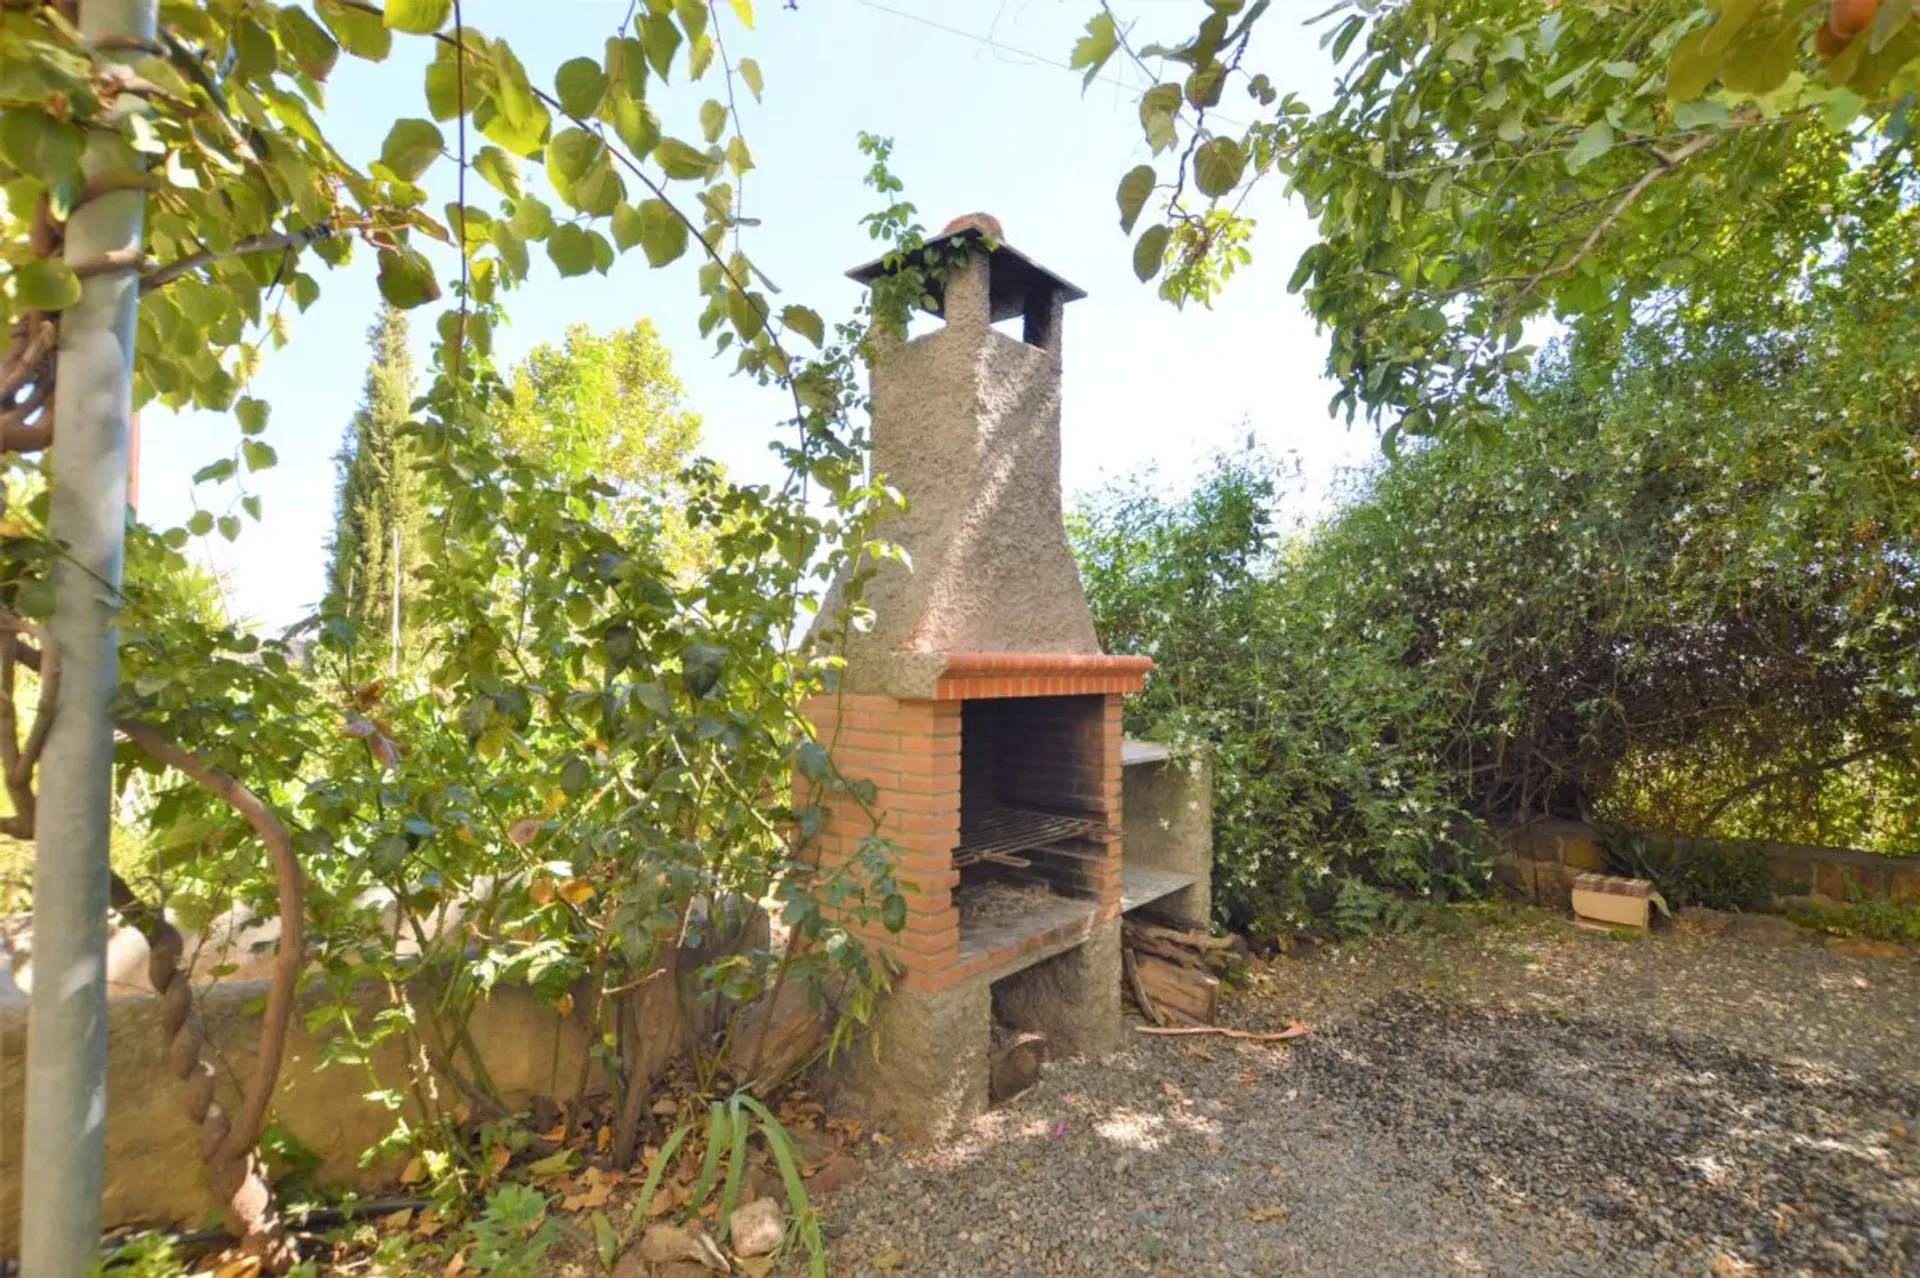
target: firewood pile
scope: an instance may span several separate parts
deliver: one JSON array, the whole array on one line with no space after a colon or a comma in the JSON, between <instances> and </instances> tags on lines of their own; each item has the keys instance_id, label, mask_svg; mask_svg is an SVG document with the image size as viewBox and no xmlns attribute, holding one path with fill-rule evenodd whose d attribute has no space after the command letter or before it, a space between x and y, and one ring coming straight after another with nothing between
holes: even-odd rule
<instances>
[{"instance_id":1,"label":"firewood pile","mask_svg":"<svg viewBox=\"0 0 1920 1278\"><path fill-rule=\"evenodd\" d=\"M1221 975L1236 962L1236 943L1233 937L1214 937L1202 932L1185 931L1128 918L1123 920L1122 959L1126 996L1152 1026L1204 1026L1214 1024Z\"/></svg>"}]
</instances>

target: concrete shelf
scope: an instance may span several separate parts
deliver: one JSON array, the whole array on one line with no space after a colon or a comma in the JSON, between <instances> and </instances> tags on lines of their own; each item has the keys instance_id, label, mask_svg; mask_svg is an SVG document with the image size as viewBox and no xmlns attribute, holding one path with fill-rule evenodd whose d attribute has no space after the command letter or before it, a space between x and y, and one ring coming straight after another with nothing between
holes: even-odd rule
<instances>
[{"instance_id":1,"label":"concrete shelf","mask_svg":"<svg viewBox=\"0 0 1920 1278\"><path fill-rule=\"evenodd\" d=\"M1080 944L1089 936L1098 913L1095 901L1051 895L1033 908L1010 916L961 925L959 953L962 969L969 975L980 974L994 981Z\"/></svg>"},{"instance_id":2,"label":"concrete shelf","mask_svg":"<svg viewBox=\"0 0 1920 1278\"><path fill-rule=\"evenodd\" d=\"M1124 913L1160 900L1193 886L1199 880L1196 875L1132 865L1125 865L1122 872L1122 909Z\"/></svg>"}]
</instances>

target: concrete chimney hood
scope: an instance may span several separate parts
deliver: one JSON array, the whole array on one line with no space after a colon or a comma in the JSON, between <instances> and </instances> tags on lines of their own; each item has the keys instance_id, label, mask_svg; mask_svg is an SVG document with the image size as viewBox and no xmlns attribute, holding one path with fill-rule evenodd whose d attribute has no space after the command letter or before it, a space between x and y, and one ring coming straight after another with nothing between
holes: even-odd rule
<instances>
[{"instance_id":1,"label":"concrete chimney hood","mask_svg":"<svg viewBox=\"0 0 1920 1278\"><path fill-rule=\"evenodd\" d=\"M908 699L936 697L940 681L1009 665L990 658L1025 655L1012 664L1027 673L1080 677L1129 673L1128 686L1074 691L1134 691L1146 661L1102 657L1061 515L1061 344L1064 306L1086 294L1003 242L997 220L975 213L951 222L932 243L964 244L971 250L931 298L944 326L911 340L877 333L872 380L874 472L904 494L908 508L884 524L877 535L904 548L910 563L884 563L865 584L863 601L876 614L872 629L847 636L847 688ZM869 285L888 271L883 259L857 268L849 276ZM838 609L841 592L838 583L822 605L823 622ZM995 329L994 322L1020 317L1021 337Z\"/></svg>"}]
</instances>

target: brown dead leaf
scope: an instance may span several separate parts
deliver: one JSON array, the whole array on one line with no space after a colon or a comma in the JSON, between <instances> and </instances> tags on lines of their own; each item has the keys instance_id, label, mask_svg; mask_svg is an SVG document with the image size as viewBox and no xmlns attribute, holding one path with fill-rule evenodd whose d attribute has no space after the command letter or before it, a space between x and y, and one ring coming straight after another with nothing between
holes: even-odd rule
<instances>
[{"instance_id":1,"label":"brown dead leaf","mask_svg":"<svg viewBox=\"0 0 1920 1278\"><path fill-rule=\"evenodd\" d=\"M1755 1273L1755 1266L1726 1253L1717 1255L1711 1265L1711 1272L1719 1278L1734 1278Z\"/></svg>"},{"instance_id":2,"label":"brown dead leaf","mask_svg":"<svg viewBox=\"0 0 1920 1278\"><path fill-rule=\"evenodd\" d=\"M507 834L508 840L517 847L524 847L531 843L540 830L542 823L541 818L531 816L520 818L510 826Z\"/></svg>"},{"instance_id":3,"label":"brown dead leaf","mask_svg":"<svg viewBox=\"0 0 1920 1278\"><path fill-rule=\"evenodd\" d=\"M494 1145L487 1155L487 1165L491 1176L497 1176L507 1165L511 1157L510 1150L504 1145Z\"/></svg>"},{"instance_id":4,"label":"brown dead leaf","mask_svg":"<svg viewBox=\"0 0 1920 1278\"><path fill-rule=\"evenodd\" d=\"M551 879L543 877L535 880L530 886L529 891L530 896L537 905L544 906L551 903L555 895L555 885Z\"/></svg>"},{"instance_id":5,"label":"brown dead leaf","mask_svg":"<svg viewBox=\"0 0 1920 1278\"><path fill-rule=\"evenodd\" d=\"M1247 1214L1249 1220L1256 1223L1263 1223L1281 1219L1286 1213L1286 1209L1281 1207L1263 1207L1250 1209Z\"/></svg>"},{"instance_id":6,"label":"brown dead leaf","mask_svg":"<svg viewBox=\"0 0 1920 1278\"><path fill-rule=\"evenodd\" d=\"M611 1147L613 1132L610 1126L602 1125L597 1129L595 1139L596 1148L601 1152L605 1152Z\"/></svg>"},{"instance_id":7,"label":"brown dead leaf","mask_svg":"<svg viewBox=\"0 0 1920 1278\"><path fill-rule=\"evenodd\" d=\"M424 1176L424 1168L421 1158L416 1155L408 1161L400 1173L399 1182L403 1185L412 1185L420 1182Z\"/></svg>"},{"instance_id":8,"label":"brown dead leaf","mask_svg":"<svg viewBox=\"0 0 1920 1278\"><path fill-rule=\"evenodd\" d=\"M256 1278L261 1269L261 1260L255 1256L243 1256L225 1263L215 1273L215 1278Z\"/></svg>"},{"instance_id":9,"label":"brown dead leaf","mask_svg":"<svg viewBox=\"0 0 1920 1278\"><path fill-rule=\"evenodd\" d=\"M407 1231L412 1223L414 1211L410 1208L390 1213L379 1220L377 1226L381 1233L391 1234Z\"/></svg>"},{"instance_id":10,"label":"brown dead leaf","mask_svg":"<svg viewBox=\"0 0 1920 1278\"><path fill-rule=\"evenodd\" d=\"M570 1016L574 1008L574 998L569 990L562 993L555 1006L559 1015L563 1017Z\"/></svg>"},{"instance_id":11,"label":"brown dead leaf","mask_svg":"<svg viewBox=\"0 0 1920 1278\"><path fill-rule=\"evenodd\" d=\"M1185 1046L1187 1053L1192 1056L1205 1061L1211 1061L1215 1059L1213 1053L1201 1043L1189 1041Z\"/></svg>"},{"instance_id":12,"label":"brown dead leaf","mask_svg":"<svg viewBox=\"0 0 1920 1278\"><path fill-rule=\"evenodd\" d=\"M1893 1139L1904 1142L1912 1142L1913 1136L1911 1129L1906 1124L1896 1124L1889 1130Z\"/></svg>"},{"instance_id":13,"label":"brown dead leaf","mask_svg":"<svg viewBox=\"0 0 1920 1278\"><path fill-rule=\"evenodd\" d=\"M602 1206L609 1200L612 1187L598 1167L590 1167L585 1174L579 1191L563 1198L562 1207L567 1212L589 1211Z\"/></svg>"},{"instance_id":14,"label":"brown dead leaf","mask_svg":"<svg viewBox=\"0 0 1920 1278\"><path fill-rule=\"evenodd\" d=\"M439 1212L430 1209L421 1212L413 1228L413 1233L416 1238L431 1239L444 1230L445 1222Z\"/></svg>"},{"instance_id":15,"label":"brown dead leaf","mask_svg":"<svg viewBox=\"0 0 1920 1278\"><path fill-rule=\"evenodd\" d=\"M444 1267L442 1278L453 1278L464 1271L466 1252L464 1248L452 1254Z\"/></svg>"},{"instance_id":16,"label":"brown dead leaf","mask_svg":"<svg viewBox=\"0 0 1920 1278\"><path fill-rule=\"evenodd\" d=\"M592 898L596 890L594 884L582 877L577 877L568 880L559 887L560 895L571 904L577 906L583 905Z\"/></svg>"}]
</instances>

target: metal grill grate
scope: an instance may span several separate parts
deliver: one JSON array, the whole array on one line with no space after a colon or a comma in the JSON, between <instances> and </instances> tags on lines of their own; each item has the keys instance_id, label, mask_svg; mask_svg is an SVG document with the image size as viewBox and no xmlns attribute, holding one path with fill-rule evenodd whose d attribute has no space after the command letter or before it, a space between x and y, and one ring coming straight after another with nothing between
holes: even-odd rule
<instances>
[{"instance_id":1,"label":"metal grill grate","mask_svg":"<svg viewBox=\"0 0 1920 1278\"><path fill-rule=\"evenodd\" d=\"M956 869L984 861L1021 868L1030 867L1031 861L1017 854L1070 839L1110 836L1111 830L1101 822L1086 818L1013 808L996 808L983 813L964 826L952 860Z\"/></svg>"}]
</instances>

